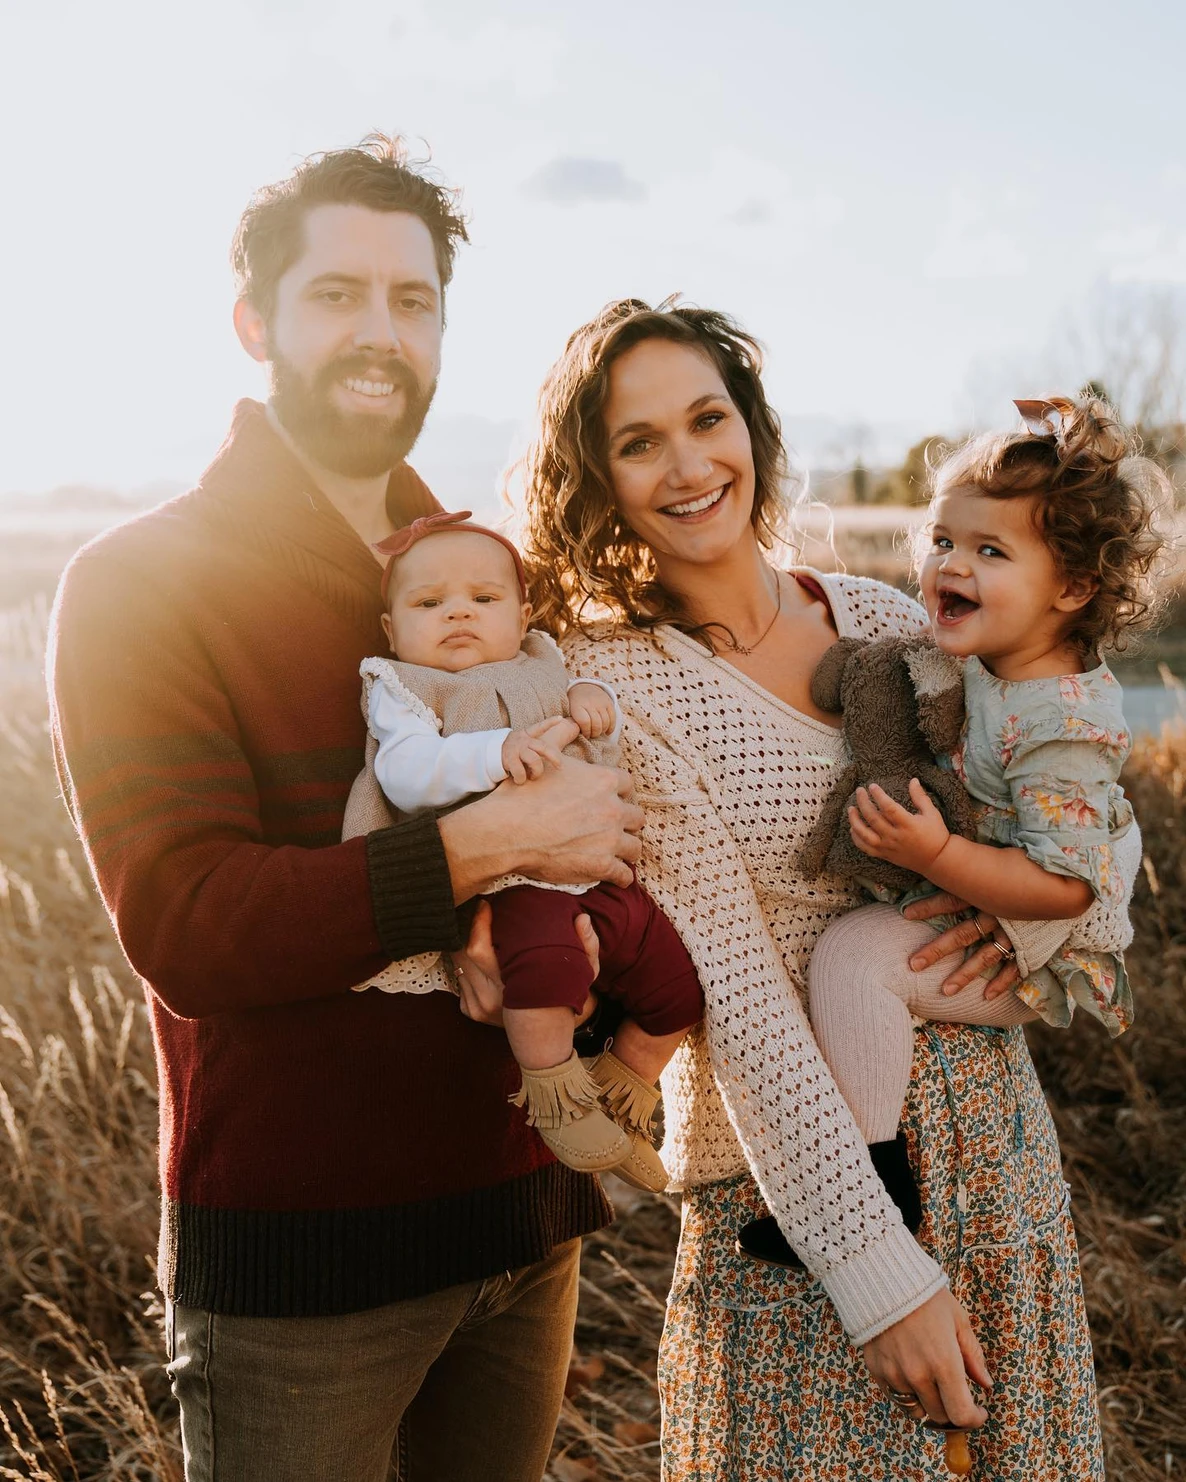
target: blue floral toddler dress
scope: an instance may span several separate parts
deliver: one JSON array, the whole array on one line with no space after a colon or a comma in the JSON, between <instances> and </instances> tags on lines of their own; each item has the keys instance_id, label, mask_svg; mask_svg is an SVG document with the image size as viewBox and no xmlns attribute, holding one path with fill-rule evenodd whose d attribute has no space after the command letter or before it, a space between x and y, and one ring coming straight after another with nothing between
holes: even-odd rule
<instances>
[{"instance_id":1,"label":"blue floral toddler dress","mask_svg":"<svg viewBox=\"0 0 1186 1482\"><path fill-rule=\"evenodd\" d=\"M1087 881L1098 898L1124 909L1124 885L1113 868L1112 842L1133 825L1133 812L1117 778L1133 744L1121 707L1122 689L1105 662L1085 673L1016 681L998 679L973 655L964 664L966 718L960 746L949 761L976 808L979 842L1020 848L1045 871ZM1131 992L1122 954L1077 947L1072 937L1047 963L1017 986L1016 993L1050 1025L1067 1027L1076 1004L1101 1021L1114 1037L1130 1026L1133 1015Z\"/></svg>"}]
</instances>

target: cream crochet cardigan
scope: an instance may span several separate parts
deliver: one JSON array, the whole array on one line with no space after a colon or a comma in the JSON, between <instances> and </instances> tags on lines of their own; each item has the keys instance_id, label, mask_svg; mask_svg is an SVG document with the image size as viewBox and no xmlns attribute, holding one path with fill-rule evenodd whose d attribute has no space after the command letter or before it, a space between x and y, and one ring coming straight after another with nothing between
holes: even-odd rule
<instances>
[{"instance_id":1,"label":"cream crochet cardigan","mask_svg":"<svg viewBox=\"0 0 1186 1482\"><path fill-rule=\"evenodd\" d=\"M854 1343L866 1341L910 1312L945 1284L945 1274L908 1233L870 1163L862 1138L812 1036L804 1004L808 958L828 922L858 902L840 882L804 880L796 871L795 857L847 755L837 730L788 706L687 635L665 626L650 637L626 629L604 638L572 635L564 645L570 668L614 687L623 715L622 758L646 815L639 878L682 935L699 972L707 1003L703 1023L692 1032L662 1077L667 1138L661 1153L677 1190L752 1170L771 1211L811 1272L823 1283ZM807 572L825 587L839 634L869 639L917 630L926 619L919 605L888 586L865 578Z\"/></svg>"}]
</instances>

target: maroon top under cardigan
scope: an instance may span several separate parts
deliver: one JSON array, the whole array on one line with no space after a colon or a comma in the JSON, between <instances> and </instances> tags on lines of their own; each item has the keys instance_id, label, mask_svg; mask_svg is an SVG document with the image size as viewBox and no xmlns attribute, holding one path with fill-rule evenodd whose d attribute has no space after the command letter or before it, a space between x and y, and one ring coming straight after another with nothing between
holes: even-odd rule
<instances>
[{"instance_id":1,"label":"maroon top under cardigan","mask_svg":"<svg viewBox=\"0 0 1186 1482\"><path fill-rule=\"evenodd\" d=\"M463 1019L452 996L348 991L393 958L460 945L448 871L435 820L428 815L340 844L344 800L363 759L365 726L359 703L359 661L383 650L377 562L274 433L259 403L239 405L230 437L195 490L97 538L70 563L57 596L50 643L53 737L63 788L126 954L146 982L159 1071L163 1213L159 1279L173 1301L237 1315L315 1315L361 1310L536 1261L555 1244L603 1226L611 1213L595 1180L558 1165L507 1099L519 1082L504 1034ZM392 476L388 509L397 527L439 506L406 465Z\"/></svg>"}]
</instances>

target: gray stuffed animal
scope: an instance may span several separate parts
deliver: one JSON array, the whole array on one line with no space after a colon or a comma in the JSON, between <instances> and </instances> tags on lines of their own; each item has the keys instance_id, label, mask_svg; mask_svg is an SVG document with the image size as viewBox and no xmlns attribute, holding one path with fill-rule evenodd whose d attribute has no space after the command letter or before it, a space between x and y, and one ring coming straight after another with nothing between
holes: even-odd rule
<instances>
[{"instance_id":1,"label":"gray stuffed animal","mask_svg":"<svg viewBox=\"0 0 1186 1482\"><path fill-rule=\"evenodd\" d=\"M852 761L839 776L799 857L800 868L809 879L823 873L872 882L899 891L916 884L919 876L895 864L866 855L851 840L847 809L854 804L856 787L877 783L900 804L913 809L907 784L917 776L941 810L951 832L975 838L974 817L969 799L955 775L936 764L935 756L953 753L960 742L964 713L962 670L956 661L943 654L928 636L865 641L842 637L827 652L814 672L810 693L821 711L843 714L843 733Z\"/></svg>"}]
</instances>

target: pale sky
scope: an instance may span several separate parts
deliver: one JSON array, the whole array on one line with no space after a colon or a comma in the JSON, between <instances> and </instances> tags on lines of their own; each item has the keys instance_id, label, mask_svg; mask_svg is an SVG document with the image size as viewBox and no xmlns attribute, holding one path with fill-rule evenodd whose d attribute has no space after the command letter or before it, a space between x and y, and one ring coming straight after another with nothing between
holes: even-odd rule
<instances>
[{"instance_id":1,"label":"pale sky","mask_svg":"<svg viewBox=\"0 0 1186 1482\"><path fill-rule=\"evenodd\" d=\"M1005 418L1011 410L974 404L984 365L1036 363L1057 322L1103 283L1186 282L1186 8L1152 0L1046 9L1016 0L974 7L947 0L796 3L618 0L332 0L109 0L8 4L0 22L0 122L6 142L0 268L6 286L0 383L0 493L82 481L128 488L159 478L194 479L222 439L235 398L265 393L262 376L233 338L227 244L252 188L285 174L304 153L351 143L375 126L425 139L440 172L462 188L473 231L450 294L444 375L423 453L430 467L495 454L529 421L539 380L571 330L613 296L659 298L674 290L735 315L768 346L770 396L813 456L822 456L832 424L870 423L883 443Z\"/></svg>"}]
</instances>

